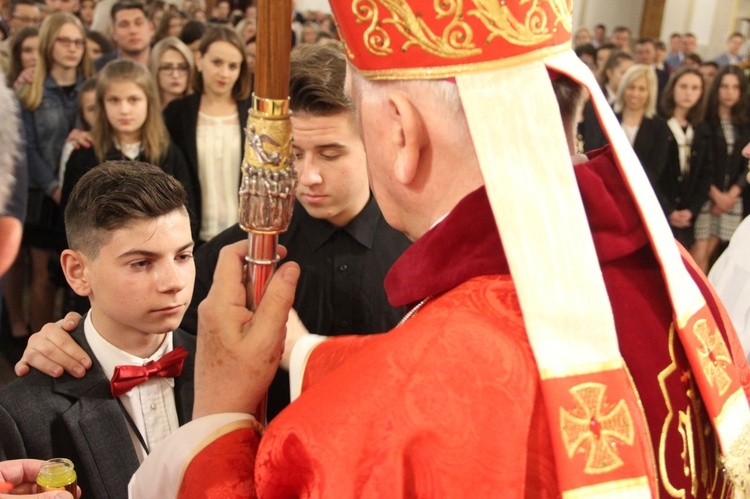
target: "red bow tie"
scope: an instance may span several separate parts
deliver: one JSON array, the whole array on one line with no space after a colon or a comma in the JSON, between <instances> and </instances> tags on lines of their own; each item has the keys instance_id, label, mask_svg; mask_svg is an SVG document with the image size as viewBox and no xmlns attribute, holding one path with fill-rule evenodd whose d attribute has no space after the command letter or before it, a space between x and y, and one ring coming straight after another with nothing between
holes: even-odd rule
<instances>
[{"instance_id":1,"label":"red bow tie","mask_svg":"<svg viewBox=\"0 0 750 499\"><path fill-rule=\"evenodd\" d=\"M110 384L113 397L117 398L128 392L133 388L153 377L158 377L171 378L179 376L182 372L184 361L188 354L183 347L178 347L165 355L158 360L150 362L142 366L134 366L130 365L116 366Z\"/></svg>"}]
</instances>

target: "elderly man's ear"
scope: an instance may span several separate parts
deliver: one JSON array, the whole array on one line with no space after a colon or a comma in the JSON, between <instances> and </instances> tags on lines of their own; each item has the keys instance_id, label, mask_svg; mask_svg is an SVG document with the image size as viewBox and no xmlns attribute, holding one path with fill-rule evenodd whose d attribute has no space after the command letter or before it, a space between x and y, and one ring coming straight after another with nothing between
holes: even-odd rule
<instances>
[{"instance_id":1,"label":"elderly man's ear","mask_svg":"<svg viewBox=\"0 0 750 499\"><path fill-rule=\"evenodd\" d=\"M391 138L397 150L394 165L394 176L401 183L407 185L413 182L418 172L422 151L427 142L427 131L421 114L419 110L403 92L393 91L388 96L389 117L394 126L391 132Z\"/></svg>"}]
</instances>

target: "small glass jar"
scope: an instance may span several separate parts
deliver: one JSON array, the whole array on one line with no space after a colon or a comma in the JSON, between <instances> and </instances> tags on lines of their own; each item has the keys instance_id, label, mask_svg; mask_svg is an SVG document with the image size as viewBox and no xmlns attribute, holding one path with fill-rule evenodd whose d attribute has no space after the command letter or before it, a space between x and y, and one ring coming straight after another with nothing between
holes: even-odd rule
<instances>
[{"instance_id":1,"label":"small glass jar","mask_svg":"<svg viewBox=\"0 0 750 499\"><path fill-rule=\"evenodd\" d=\"M47 461L42 465L36 480L40 492L59 490L65 490L71 493L75 498L77 491L77 477L73 464L69 459L63 458L55 458Z\"/></svg>"}]
</instances>

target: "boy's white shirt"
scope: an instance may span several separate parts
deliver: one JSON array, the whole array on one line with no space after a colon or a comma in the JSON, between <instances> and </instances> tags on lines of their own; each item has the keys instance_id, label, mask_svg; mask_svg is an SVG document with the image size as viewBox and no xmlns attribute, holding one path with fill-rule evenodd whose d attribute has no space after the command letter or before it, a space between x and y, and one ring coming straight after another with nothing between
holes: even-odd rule
<instances>
[{"instance_id":1,"label":"boy's white shirt","mask_svg":"<svg viewBox=\"0 0 750 499\"><path fill-rule=\"evenodd\" d=\"M184 472L191 460L199 450L226 433L243 426L243 422L254 420L252 415L244 413L222 413L196 419L178 429L162 441L158 447L148 456L131 479L129 486L129 497L133 499L157 499L177 497ZM293 402L299 395L305 367L313 349L328 338L325 336L309 334L301 337L293 347L290 359L290 388Z\"/></svg>"},{"instance_id":2,"label":"boy's white shirt","mask_svg":"<svg viewBox=\"0 0 750 499\"><path fill-rule=\"evenodd\" d=\"M155 377L137 386L119 398L123 405L151 450L167 436L176 430L179 426L174 394L174 378L163 378ZM116 365L144 365L150 361L157 360L173 349L172 332L167 333L161 345L153 355L145 359L130 354L114 346L101 336L93 324L92 315L96 312L90 311L84 320L84 334L94 355L101 366L107 379L111 381ZM143 462L147 455L131 426L127 424L128 430L139 461Z\"/></svg>"}]
</instances>

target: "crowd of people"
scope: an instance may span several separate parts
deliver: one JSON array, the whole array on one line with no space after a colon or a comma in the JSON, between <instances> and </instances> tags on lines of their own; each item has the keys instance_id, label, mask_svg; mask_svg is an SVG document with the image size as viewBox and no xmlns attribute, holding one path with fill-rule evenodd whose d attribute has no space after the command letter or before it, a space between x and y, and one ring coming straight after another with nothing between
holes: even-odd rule
<instances>
[{"instance_id":1,"label":"crowd of people","mask_svg":"<svg viewBox=\"0 0 750 499\"><path fill-rule=\"evenodd\" d=\"M104 160L125 159L141 160L158 165L184 183L188 191L192 227L196 241L205 242L236 222L239 169L244 149L244 133L255 64L256 10L254 3L187 1L183 3L73 0L69 1L51 0L42 4L29 0L14 0L3 7L1 24L7 36L0 43L0 65L21 103L26 148L23 154L28 172L28 192L24 192L25 226L22 250L6 278L4 297L7 324L12 338L23 338L60 314L59 288L63 287L62 312L88 310L88 300L78 298L66 284L56 260L66 245L62 215L71 191L83 174ZM303 14L296 11L292 24L296 44L338 44L330 15L314 11Z\"/></svg>"},{"instance_id":2,"label":"crowd of people","mask_svg":"<svg viewBox=\"0 0 750 499\"><path fill-rule=\"evenodd\" d=\"M292 223L281 237L283 260L254 313L245 307L246 232L237 224L238 190L255 64L255 8L221 0L207 10L200 0L146 5L134 0L50 0L43 6L19 0L8 6L8 89L16 91L19 107L6 110L23 146L2 150L16 170L11 200L0 214L23 220L23 244L4 291L12 336L31 337L16 371L21 378L0 390L0 479L26 493L42 459L65 457L75 462L80 490L94 497L453 497L593 495L720 497L749 482L750 378L741 344L703 274L747 213L750 129L741 35L732 35L717 62L694 68L696 37L674 35L669 54L658 40L640 39L631 45L631 30L618 26L608 40L604 26L573 33L575 53L558 49L572 35L554 23L547 36L520 40L509 54L495 48L498 20L466 15L466 32L485 33L484 48L440 60L445 47L397 25L419 0L383 5L381 34L401 49L375 54L362 22L367 13L344 0L331 0L347 49L343 50L330 15L293 13L289 91L294 162L298 180ZM450 13L436 3L435 19L420 11L420 30L436 29ZM255 412L268 391L270 425ZM531 7L511 0L510 16ZM691 251L699 267L680 251L675 239ZM59 287L63 288L62 310L55 309ZM22 303L28 276L29 307Z\"/></svg>"},{"instance_id":3,"label":"crowd of people","mask_svg":"<svg viewBox=\"0 0 750 499\"><path fill-rule=\"evenodd\" d=\"M586 28L578 29L574 38L575 52L594 71L607 98L647 174L677 240L688 249L702 270L707 273L743 218L750 214L750 190L746 189L750 151L742 151L750 142L750 110L748 106L747 49L742 33L731 33L726 42L726 52L704 61L696 52L696 36L691 33L673 33L667 42L646 38L634 40L628 27L617 26L608 40L604 25L597 25L593 34ZM608 143L590 105L586 104L579 127L579 146L583 152L597 149Z\"/></svg>"}]
</instances>

